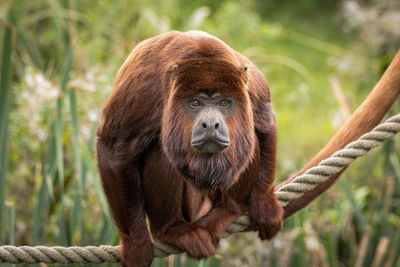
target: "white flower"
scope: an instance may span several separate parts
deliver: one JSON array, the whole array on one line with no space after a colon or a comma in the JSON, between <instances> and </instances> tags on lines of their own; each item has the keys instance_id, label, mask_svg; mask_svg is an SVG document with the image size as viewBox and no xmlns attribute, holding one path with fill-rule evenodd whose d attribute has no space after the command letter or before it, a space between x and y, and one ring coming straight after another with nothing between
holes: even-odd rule
<instances>
[{"instance_id":1,"label":"white flower","mask_svg":"<svg viewBox=\"0 0 400 267\"><path fill-rule=\"evenodd\" d=\"M98 121L99 117L98 114L99 113L93 110L90 110L87 114L88 119L92 122L94 122Z\"/></svg>"},{"instance_id":2,"label":"white flower","mask_svg":"<svg viewBox=\"0 0 400 267\"><path fill-rule=\"evenodd\" d=\"M19 104L20 114L23 114L25 121L30 133L36 137L41 142L47 138L47 127L40 125L43 121L42 115L44 111L54 108L60 91L58 87L56 86L41 73L35 69L30 67L26 67L24 77L21 85L23 89L19 96Z\"/></svg>"},{"instance_id":3,"label":"white flower","mask_svg":"<svg viewBox=\"0 0 400 267\"><path fill-rule=\"evenodd\" d=\"M82 89L92 93L96 91L96 85L98 68L90 68L85 74L83 78L78 78L80 77L75 78L70 81L70 86L76 88Z\"/></svg>"},{"instance_id":4,"label":"white flower","mask_svg":"<svg viewBox=\"0 0 400 267\"><path fill-rule=\"evenodd\" d=\"M319 250L320 246L320 244L316 237L311 236L307 236L306 240L305 241L306 245L308 249L308 250L315 251Z\"/></svg>"}]
</instances>

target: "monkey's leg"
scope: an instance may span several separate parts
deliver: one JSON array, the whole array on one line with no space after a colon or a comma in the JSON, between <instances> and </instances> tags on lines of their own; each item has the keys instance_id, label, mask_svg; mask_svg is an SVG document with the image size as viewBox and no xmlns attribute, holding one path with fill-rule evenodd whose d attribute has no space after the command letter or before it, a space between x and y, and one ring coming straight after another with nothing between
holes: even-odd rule
<instances>
[{"instance_id":1,"label":"monkey's leg","mask_svg":"<svg viewBox=\"0 0 400 267\"><path fill-rule=\"evenodd\" d=\"M216 248L214 244L212 236L208 230L204 227L195 223L189 223L182 221L174 224L164 230L163 234L158 234L157 239L164 243L168 243L176 245L186 251L189 256L196 259L206 258L215 254Z\"/></svg>"},{"instance_id":2,"label":"monkey's leg","mask_svg":"<svg viewBox=\"0 0 400 267\"><path fill-rule=\"evenodd\" d=\"M217 245L221 237L225 231L232 223L236 218L242 214L242 212L238 204L236 204L234 200L229 197L225 197L223 202L219 205L211 210L204 216L199 219L196 223L205 227L209 231L212 236L214 244Z\"/></svg>"},{"instance_id":3,"label":"monkey's leg","mask_svg":"<svg viewBox=\"0 0 400 267\"><path fill-rule=\"evenodd\" d=\"M144 208L143 193L141 187L141 182L138 162L133 161L129 161L130 157L123 155L118 155L106 145L99 141L97 145L99 169L105 194L108 200L111 212L115 223L121 236L121 246L122 244L121 257L122 263L126 266L132 267L137 266L149 266L153 258L153 248L147 228Z\"/></svg>"}]
</instances>

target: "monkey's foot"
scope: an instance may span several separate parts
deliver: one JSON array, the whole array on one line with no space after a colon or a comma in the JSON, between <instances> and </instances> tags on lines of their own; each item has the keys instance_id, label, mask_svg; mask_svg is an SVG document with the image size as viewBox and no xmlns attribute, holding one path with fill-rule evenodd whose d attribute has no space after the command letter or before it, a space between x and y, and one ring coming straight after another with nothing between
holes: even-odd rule
<instances>
[{"instance_id":1,"label":"monkey's foot","mask_svg":"<svg viewBox=\"0 0 400 267\"><path fill-rule=\"evenodd\" d=\"M176 226L168 233L164 237L162 241L165 242L174 244L186 251L189 256L195 259L199 259L206 258L215 254L216 248L213 242L213 239L211 235L207 230L207 229L201 226L192 224L181 224Z\"/></svg>"},{"instance_id":2,"label":"monkey's foot","mask_svg":"<svg viewBox=\"0 0 400 267\"><path fill-rule=\"evenodd\" d=\"M154 257L153 250L153 246L150 240L151 239L147 239L139 241L128 236L129 237L123 237L121 241L122 248L121 249L121 262L124 267L149 267Z\"/></svg>"},{"instance_id":3,"label":"monkey's foot","mask_svg":"<svg viewBox=\"0 0 400 267\"><path fill-rule=\"evenodd\" d=\"M257 197L253 202L252 200L249 208L250 216L258 230L260 239L263 240L267 239L271 239L281 230L283 221L283 209L278 203L277 198L273 195L261 197Z\"/></svg>"}]
</instances>

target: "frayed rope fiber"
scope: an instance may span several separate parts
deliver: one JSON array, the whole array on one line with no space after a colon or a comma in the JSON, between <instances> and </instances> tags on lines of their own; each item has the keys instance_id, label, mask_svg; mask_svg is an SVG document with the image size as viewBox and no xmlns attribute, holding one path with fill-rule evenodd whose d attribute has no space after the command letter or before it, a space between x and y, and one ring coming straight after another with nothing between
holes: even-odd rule
<instances>
[{"instance_id":1,"label":"frayed rope fiber","mask_svg":"<svg viewBox=\"0 0 400 267\"><path fill-rule=\"evenodd\" d=\"M320 183L327 181L332 175L337 174L359 157L363 156L368 153L371 149L380 146L386 140L392 137L400 131L400 114L390 118L384 123L379 125L370 132L362 136L357 140L349 144L326 159L322 161L316 166L307 170L304 174L297 177L291 182L282 186L275 192L281 206L284 207L307 192L312 190ZM34 247L26 246L14 247L16 246L0 246L0 263L45 263L49 264L56 263L66 264L71 263L78 263L82 264L91 263L112 263L119 262L119 246L97 246L77 247L62 247L58 246L54 247L38 246ZM156 257L165 257L172 254L178 254L184 251L174 246L158 243L154 243L154 252ZM233 233L244 231L250 224L249 216L243 215L236 220L227 230L223 236L226 237Z\"/></svg>"}]
</instances>

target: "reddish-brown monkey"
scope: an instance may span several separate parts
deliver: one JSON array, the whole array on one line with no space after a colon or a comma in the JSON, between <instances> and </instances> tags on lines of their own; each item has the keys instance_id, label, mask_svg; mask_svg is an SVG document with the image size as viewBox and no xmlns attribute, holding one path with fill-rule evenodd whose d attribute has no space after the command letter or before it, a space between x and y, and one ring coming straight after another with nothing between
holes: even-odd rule
<instances>
[{"instance_id":1,"label":"reddish-brown monkey","mask_svg":"<svg viewBox=\"0 0 400 267\"><path fill-rule=\"evenodd\" d=\"M246 58L232 49L220 40L203 32L195 31L184 33L173 31L141 42L133 51L118 72L113 91L103 110L102 122L97 131L98 163L103 185L113 217L121 235L122 261L126 266L148 266L153 258L153 250L149 233L146 226L146 214L149 220L152 238L158 241L175 244L182 248L192 257L198 259L213 255L221 235L236 217L247 211L258 229L260 239L270 239L281 229L283 212L273 192L275 169L277 126L271 104L268 85L262 73Z\"/></svg>"}]
</instances>

